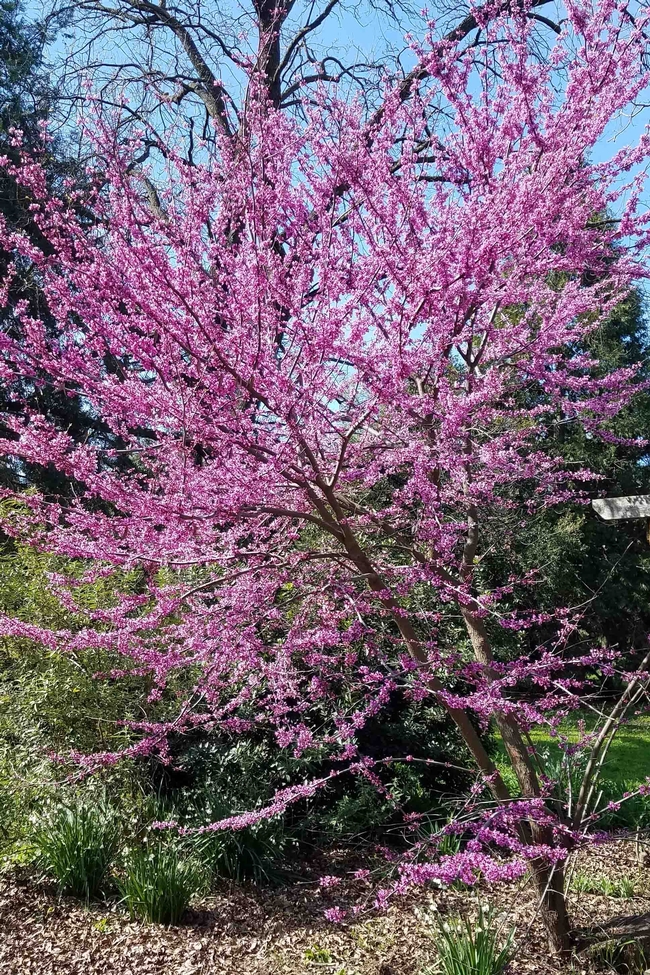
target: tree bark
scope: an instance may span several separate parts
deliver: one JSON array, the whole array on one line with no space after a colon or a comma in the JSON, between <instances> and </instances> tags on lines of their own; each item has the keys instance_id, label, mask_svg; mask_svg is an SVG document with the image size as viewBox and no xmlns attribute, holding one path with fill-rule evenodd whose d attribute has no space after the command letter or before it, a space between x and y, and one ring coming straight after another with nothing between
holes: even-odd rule
<instances>
[{"instance_id":1,"label":"tree bark","mask_svg":"<svg viewBox=\"0 0 650 975\"><path fill-rule=\"evenodd\" d=\"M531 861L530 871L538 896L541 915L546 928L551 949L558 954L565 957L572 951L571 928L567 910L564 886L564 871L560 864L550 864L542 858ZM520 786L523 798L535 798L541 795L539 780L516 718L510 715L497 712L495 720L505 745L512 766ZM461 611L476 658L481 665L488 680L494 680L496 675L493 669L493 656L487 631L483 620L477 613L477 606L461 606ZM552 827L533 821L527 823L531 842L553 848L556 844Z\"/></svg>"},{"instance_id":2,"label":"tree bark","mask_svg":"<svg viewBox=\"0 0 650 975\"><path fill-rule=\"evenodd\" d=\"M313 498L324 527L336 537L395 623L412 658L418 662L426 673L429 688L454 721L478 767L484 775L497 802L505 804L513 800L496 766L490 758L466 710L451 707L441 695L445 688L435 675L430 673L428 657L413 625L406 616L345 519L333 491L321 481L321 485L332 511L333 521L323 502ZM551 949L565 957L571 950L570 926L567 913L562 870L540 858L531 862L530 870L539 898L541 914L547 930ZM496 715L496 720L524 797L540 797L541 791L538 778L518 723L514 716L501 713ZM496 678L493 668L493 657L488 634L477 604L473 601L460 607L477 661L482 664L488 680ZM553 847L555 843L551 827L532 821L520 824L519 831L523 841ZM464 555L465 575L469 575L478 538L477 521L474 517ZM318 470L314 460L310 458L313 468Z\"/></svg>"},{"instance_id":3,"label":"tree bark","mask_svg":"<svg viewBox=\"0 0 650 975\"><path fill-rule=\"evenodd\" d=\"M560 957L567 958L571 953L573 945L572 930L566 903L564 867L560 864L549 865L544 861L531 861L530 871L539 899L539 908L547 933L551 950Z\"/></svg>"},{"instance_id":4,"label":"tree bark","mask_svg":"<svg viewBox=\"0 0 650 975\"><path fill-rule=\"evenodd\" d=\"M377 572L369 558L359 545L350 529L345 526L342 530L342 540L352 560L365 577L371 590L377 593L380 602L390 613L405 643L410 656L429 671L429 661L412 624L403 614L396 600L387 594L388 586ZM511 800L510 793L501 776L497 767L488 754L472 722L464 710L452 707L439 696L445 689L436 676L429 673L427 675L427 683L432 693L449 714L457 727L477 765L488 781L492 793L499 802L507 802Z\"/></svg>"}]
</instances>

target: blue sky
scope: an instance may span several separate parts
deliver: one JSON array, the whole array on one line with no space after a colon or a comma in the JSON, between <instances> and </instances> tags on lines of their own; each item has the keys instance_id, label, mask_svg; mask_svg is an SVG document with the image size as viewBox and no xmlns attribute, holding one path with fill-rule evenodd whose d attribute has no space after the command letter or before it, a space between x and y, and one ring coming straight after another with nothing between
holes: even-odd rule
<instances>
[{"instance_id":1,"label":"blue sky","mask_svg":"<svg viewBox=\"0 0 650 975\"><path fill-rule=\"evenodd\" d=\"M407 46L402 29L398 28L385 17L381 17L368 5L359 5L354 12L347 10L335 11L318 33L318 41L313 45L319 55L330 49L336 49L345 61L380 59L388 50L394 55L404 51ZM626 143L637 141L647 122L650 113L647 109L633 116L629 113L612 123L604 137L596 147L591 158L597 162L609 158L613 151ZM79 34L71 39L62 34L48 53L53 67L79 39ZM239 5L238 0L217 4L215 0L211 3L203 3L204 9L220 9L227 13L236 9L249 10L250 4ZM26 16L39 17L48 4L42 0L27 0ZM112 38L104 47L104 54L108 59L118 61L124 56ZM442 30L457 22L461 15L461 11L442 15L439 22ZM237 85L237 78L224 66L223 77L226 84ZM415 34L422 30L421 14L416 13L411 24ZM305 16L306 4L296 3L294 20ZM562 17L561 7L554 12L553 5L543 10L549 16ZM407 69L412 62L412 57L407 50L401 62Z\"/></svg>"}]
</instances>

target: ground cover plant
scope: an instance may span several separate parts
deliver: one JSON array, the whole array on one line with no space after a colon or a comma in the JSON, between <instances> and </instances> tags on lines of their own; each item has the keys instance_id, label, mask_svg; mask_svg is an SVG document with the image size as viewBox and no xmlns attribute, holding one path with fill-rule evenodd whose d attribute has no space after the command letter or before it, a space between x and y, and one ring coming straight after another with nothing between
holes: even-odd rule
<instances>
[{"instance_id":1,"label":"ground cover plant","mask_svg":"<svg viewBox=\"0 0 650 975\"><path fill-rule=\"evenodd\" d=\"M54 877L63 892L73 894L87 901L101 893L106 883L110 867L117 848L118 830L115 814L109 809L96 802L93 806L78 804L61 805L35 822L31 831L31 838L36 850L40 865L50 876Z\"/></svg>"},{"instance_id":2,"label":"ground cover plant","mask_svg":"<svg viewBox=\"0 0 650 975\"><path fill-rule=\"evenodd\" d=\"M62 561L47 581L60 606L87 624L55 627L7 612L0 621L1 636L69 656L101 651L113 662L96 680L141 682L146 712L125 717L123 747L61 749L57 759L72 775L112 768L122 759L172 765L174 740L190 733L272 733L293 755L330 762L324 774L277 790L266 804L198 826L161 821L158 828L195 836L251 827L305 801L346 775L358 776L394 800L380 773L390 762L362 748L362 731L396 693L442 708L465 747L455 766L477 779L458 816L464 842L450 854L407 858L375 899L380 907L417 884L512 880L531 873L553 948L566 955L572 946L562 864L598 825L594 801L610 741L630 711L644 704L648 650L578 640L580 613L570 606L531 609L534 571L491 585L483 570L484 538L501 553L535 513L575 500L592 475L549 448L549 432L567 425L590 438L641 446L615 430L616 415L645 387L640 368L599 360L589 340L644 276L648 228L640 197L649 147L645 136L593 162L591 152L617 114L641 100L647 86L646 16L606 2L568 5L546 61L540 61L533 34L536 6L480 8L442 41L429 24L411 50L416 67L401 81L384 78L381 108L343 97L327 81L290 116L258 63L242 64L248 91L240 117L221 96L213 103L211 134L188 160L179 126L162 134L89 96L82 133L94 152L90 188L54 195L39 157L3 158L3 168L31 199L30 213L49 247L36 248L28 235L3 224L7 294L27 261L33 267L54 322L18 301L0 346L0 370L10 391L0 441L9 465L53 467L73 485L66 497L7 489L1 520L6 534ZM614 692L597 728L581 737L584 762L575 794L528 733L537 726L553 728L605 684ZM113 439L81 436L34 403L33 391L43 385L80 398ZM491 721L505 745L510 782L500 772L485 738ZM110 605L84 606L84 590L110 579ZM265 36L274 37L289 9L279 7ZM355 909L331 905L326 916L342 921Z\"/></svg>"},{"instance_id":3,"label":"ground cover plant","mask_svg":"<svg viewBox=\"0 0 650 975\"><path fill-rule=\"evenodd\" d=\"M514 954L514 943L515 933L512 929L503 936L498 920L490 908L481 906L475 919L454 919L439 922L437 929L437 941L439 960L437 968L428 970L426 975L431 975L438 970L444 975L467 975L471 972L477 975L502 975L507 971Z\"/></svg>"},{"instance_id":4,"label":"ground cover plant","mask_svg":"<svg viewBox=\"0 0 650 975\"><path fill-rule=\"evenodd\" d=\"M617 880L613 880L605 876L592 876L588 874L577 872L571 879L571 887L575 892L601 893L605 896L626 898L633 897L635 890L635 886L633 878L625 877Z\"/></svg>"},{"instance_id":5,"label":"ground cover plant","mask_svg":"<svg viewBox=\"0 0 650 975\"><path fill-rule=\"evenodd\" d=\"M131 852L117 883L125 906L133 917L160 924L177 924L182 918L193 896L205 889L206 873L201 863L176 842L155 838Z\"/></svg>"}]
</instances>

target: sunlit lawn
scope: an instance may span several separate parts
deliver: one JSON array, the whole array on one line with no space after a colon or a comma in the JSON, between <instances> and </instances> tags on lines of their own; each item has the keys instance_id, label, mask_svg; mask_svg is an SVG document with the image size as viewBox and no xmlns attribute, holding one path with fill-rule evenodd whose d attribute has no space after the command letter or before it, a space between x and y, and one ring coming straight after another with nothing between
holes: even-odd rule
<instances>
[{"instance_id":1,"label":"sunlit lawn","mask_svg":"<svg viewBox=\"0 0 650 975\"><path fill-rule=\"evenodd\" d=\"M606 796L613 799L619 798L623 792L636 790L650 775L650 715L636 717L619 729L609 749L601 777L602 787ZM561 751L557 738L553 737L545 728L535 728L530 736L535 745L547 756L551 767L559 765ZM593 729L597 721L592 714L579 713L574 715L560 726L561 734L572 743L578 741L580 736L579 722L583 721L587 729ZM515 787L514 776L507 763L504 744L499 740L497 744L496 761L508 786ZM642 806L650 813L650 799L634 800L630 808L630 815ZM624 815L624 819L628 820L630 816Z\"/></svg>"}]
</instances>

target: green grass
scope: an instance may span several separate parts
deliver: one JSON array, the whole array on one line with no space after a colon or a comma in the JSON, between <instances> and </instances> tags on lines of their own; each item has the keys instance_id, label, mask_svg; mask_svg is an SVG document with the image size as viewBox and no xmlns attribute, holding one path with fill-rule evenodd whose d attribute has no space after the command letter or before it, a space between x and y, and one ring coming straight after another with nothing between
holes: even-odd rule
<instances>
[{"instance_id":1,"label":"green grass","mask_svg":"<svg viewBox=\"0 0 650 975\"><path fill-rule=\"evenodd\" d=\"M615 879L605 876L598 876L576 871L571 881L571 890L581 893L600 894L608 897L628 899L635 896L636 888L633 878L625 877Z\"/></svg>"},{"instance_id":2,"label":"green grass","mask_svg":"<svg viewBox=\"0 0 650 975\"><path fill-rule=\"evenodd\" d=\"M125 865L124 875L117 880L123 901L131 917L161 924L178 924L190 903L191 897L204 891L206 882L205 872L201 864L189 857L179 844L171 841L157 840L150 844L133 850Z\"/></svg>"},{"instance_id":3,"label":"green grass","mask_svg":"<svg viewBox=\"0 0 650 975\"><path fill-rule=\"evenodd\" d=\"M514 954L514 928L507 932L502 931L491 908L485 909L481 907L475 922L465 918L446 923L439 923L437 927L436 945L438 953L437 967L425 969L420 975L504 975Z\"/></svg>"},{"instance_id":4,"label":"green grass","mask_svg":"<svg viewBox=\"0 0 650 975\"><path fill-rule=\"evenodd\" d=\"M634 792L650 775L650 716L638 716L619 730L609 750L601 775L601 786L606 800L618 800L625 791ZM562 751L556 738L543 728L532 729L530 736L535 746L545 757L552 775L559 768L562 758ZM630 825L629 820L637 821L640 815L650 816L650 799L639 797L624 803L619 814L609 814L613 825ZM560 734L572 743L578 742L581 734L579 723L582 719L587 730L593 729L596 723L595 715L576 713L564 721L560 727ZM507 785L516 792L516 781L508 763L504 744L498 740L495 760ZM579 780L580 769L576 767L575 780Z\"/></svg>"},{"instance_id":5,"label":"green grass","mask_svg":"<svg viewBox=\"0 0 650 975\"><path fill-rule=\"evenodd\" d=\"M117 844L118 832L115 816L111 810L100 804L93 807L83 803L75 805L62 805L33 824L31 830L31 840L37 853L38 861L47 874L57 881L61 891L87 900L99 894L106 879Z\"/></svg>"}]
</instances>

